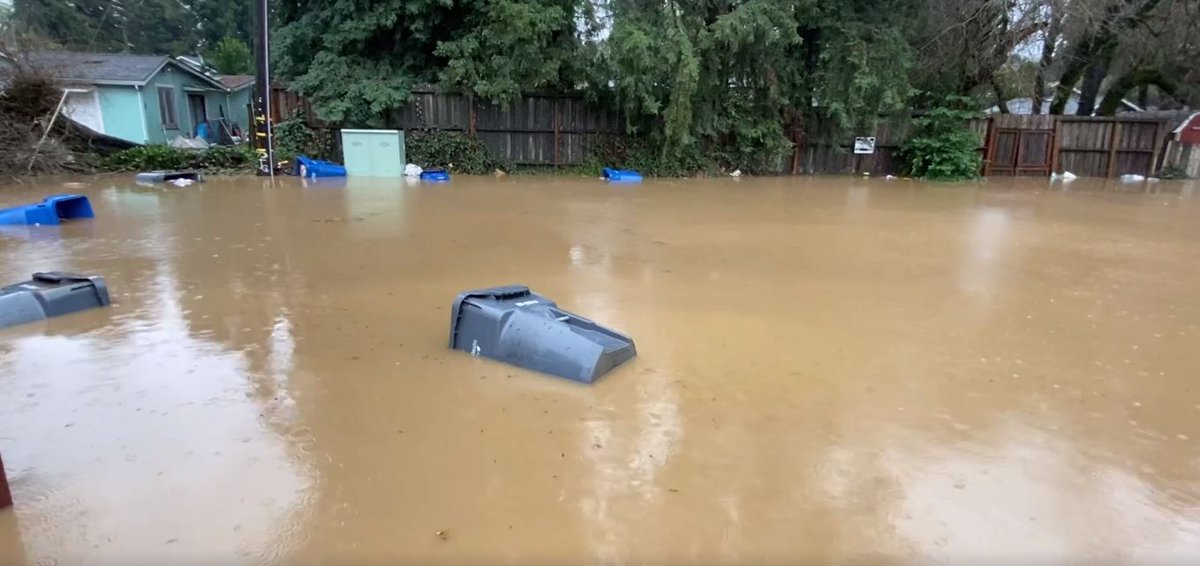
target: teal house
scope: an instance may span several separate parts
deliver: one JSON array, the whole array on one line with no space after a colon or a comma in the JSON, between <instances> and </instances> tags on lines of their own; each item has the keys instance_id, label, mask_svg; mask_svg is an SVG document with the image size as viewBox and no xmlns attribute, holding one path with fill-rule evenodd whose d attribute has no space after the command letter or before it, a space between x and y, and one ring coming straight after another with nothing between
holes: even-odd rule
<instances>
[{"instance_id":1,"label":"teal house","mask_svg":"<svg viewBox=\"0 0 1200 566\"><path fill-rule=\"evenodd\" d=\"M29 64L50 74L66 93L63 109L64 114L95 132L141 144L166 144L179 137L192 138L207 131L206 141L217 142L245 136L249 126L249 108L254 81L252 76L221 76L168 56L64 52L40 52L29 55Z\"/></svg>"}]
</instances>

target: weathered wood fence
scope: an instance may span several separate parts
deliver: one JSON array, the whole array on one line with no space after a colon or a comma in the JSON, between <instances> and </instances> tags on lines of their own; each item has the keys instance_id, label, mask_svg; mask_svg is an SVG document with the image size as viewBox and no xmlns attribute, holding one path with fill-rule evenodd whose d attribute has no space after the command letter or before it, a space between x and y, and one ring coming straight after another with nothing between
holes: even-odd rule
<instances>
[{"instance_id":1,"label":"weathered wood fence","mask_svg":"<svg viewBox=\"0 0 1200 566\"><path fill-rule=\"evenodd\" d=\"M597 109L586 103L582 95L536 94L525 96L507 107L476 100L464 94L442 92L432 88L414 88L412 101L386 119L386 127L396 129L457 131L478 137L497 159L518 165L576 165L584 163L592 147L606 137L623 134L625 125L617 112ZM319 122L303 99L293 93L279 90L276 94L277 119L294 115L304 116L309 124L319 129L327 126Z\"/></svg>"},{"instance_id":2,"label":"weathered wood fence","mask_svg":"<svg viewBox=\"0 0 1200 566\"><path fill-rule=\"evenodd\" d=\"M912 129L911 121L906 120L881 121L872 131L859 133L859 137L875 137L875 151L871 154L853 154L854 138L848 137L833 143L820 140L810 141L797 134L793 134L794 150L789 170L783 172L793 174L845 174L900 175L903 169L899 151ZM988 119L972 120L970 126L979 138L978 149L982 158L986 151Z\"/></svg>"},{"instance_id":3,"label":"weathered wood fence","mask_svg":"<svg viewBox=\"0 0 1200 566\"><path fill-rule=\"evenodd\" d=\"M1069 171L1079 176L1114 177L1126 174L1155 175L1162 165L1163 153L1174 125L1165 120L1142 118L1132 115L1113 117L995 115L972 121L970 126L979 136L979 150L984 161L984 174L991 176L1045 176L1051 173ZM874 131L861 134L876 136L876 152L872 155L853 155L853 139L845 139L836 144L797 144L791 173L813 173L898 175L902 170L896 153L910 131L908 123L881 123Z\"/></svg>"},{"instance_id":4,"label":"weathered wood fence","mask_svg":"<svg viewBox=\"0 0 1200 566\"><path fill-rule=\"evenodd\" d=\"M619 113L589 105L581 94L531 94L506 107L475 100L469 96L427 87L414 89L412 102L387 118L385 126L397 129L459 131L479 138L498 159L518 165L576 165L584 162L595 145L610 137L624 135L624 123ZM1114 117L995 115L971 121L970 128L977 134L985 175L1040 175L1068 171L1080 176L1113 177L1125 174L1154 175L1159 169L1173 125L1164 120L1126 115ZM843 174L902 175L899 149L912 130L911 120L882 121L872 130L853 134L876 137L874 154L854 155L852 136L835 141L810 140L798 132L792 132L793 154L777 172L787 174ZM332 126L319 122L302 97L278 87L273 96L273 117L276 121L302 115L313 128L331 130ZM337 144L339 135L326 136Z\"/></svg>"}]
</instances>

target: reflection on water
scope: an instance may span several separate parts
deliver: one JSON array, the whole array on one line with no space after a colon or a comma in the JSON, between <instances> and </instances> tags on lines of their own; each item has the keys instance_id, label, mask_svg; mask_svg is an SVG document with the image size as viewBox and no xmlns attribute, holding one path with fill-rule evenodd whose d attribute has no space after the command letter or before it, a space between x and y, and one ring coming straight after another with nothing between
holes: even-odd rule
<instances>
[{"instance_id":1,"label":"reflection on water","mask_svg":"<svg viewBox=\"0 0 1200 566\"><path fill-rule=\"evenodd\" d=\"M1012 223L1011 212L1005 208L989 206L982 206L975 212L968 230L966 256L961 264L959 277L962 289L974 297L977 305L990 307L992 299L1002 273L1003 260L1002 256Z\"/></svg>"},{"instance_id":2,"label":"reflection on water","mask_svg":"<svg viewBox=\"0 0 1200 566\"><path fill-rule=\"evenodd\" d=\"M187 189L139 187L121 176L84 179L99 218L55 228L11 227L0 232L0 282L25 280L32 271L61 269L103 274L113 290L114 307L0 331L0 442L18 506L0 513L0 563L587 562L1200 562L1200 398L1190 380L1200 366L1194 344L1200 318L1200 227L1194 182L1123 184L1082 179L1066 185L1023 179L931 186L912 181L833 178L667 180L614 188L586 178L462 178L437 186L386 181L220 179ZM464 288L526 283L566 308L632 335L641 355L590 388L446 350L448 304ZM41 199L70 178L0 189L0 206Z\"/></svg>"},{"instance_id":3,"label":"reflection on water","mask_svg":"<svg viewBox=\"0 0 1200 566\"><path fill-rule=\"evenodd\" d=\"M1193 505L1184 505L1161 492L1133 471L1085 457L1070 442L1015 422L1004 421L987 434L988 441L950 448L923 444L911 452L895 445L883 448L882 466L901 492L891 513L898 538L915 554L944 563L987 561L1045 564L1114 561L1139 564L1194 563L1200 560L1200 519Z\"/></svg>"},{"instance_id":4,"label":"reflection on water","mask_svg":"<svg viewBox=\"0 0 1200 566\"><path fill-rule=\"evenodd\" d=\"M581 499L580 509L586 524L590 525L589 544L601 562L622 562L630 559L625 543L637 528L648 510L670 503L665 499L677 490L659 485L657 478L660 471L672 463L672 456L683 439L677 397L668 379L657 372L644 372L634 415L620 415L621 409L610 406L601 408L601 417L586 422L579 452L589 455L591 493Z\"/></svg>"}]
</instances>

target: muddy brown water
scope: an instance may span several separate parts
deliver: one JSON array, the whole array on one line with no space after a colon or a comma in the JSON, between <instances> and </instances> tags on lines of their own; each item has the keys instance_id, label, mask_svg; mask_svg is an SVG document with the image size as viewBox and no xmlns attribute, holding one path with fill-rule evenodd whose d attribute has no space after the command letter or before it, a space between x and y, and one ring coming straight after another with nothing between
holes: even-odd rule
<instances>
[{"instance_id":1,"label":"muddy brown water","mask_svg":"<svg viewBox=\"0 0 1200 566\"><path fill-rule=\"evenodd\" d=\"M457 177L450 185L408 187L399 182L355 181L346 186L303 186L298 180L220 179L185 189L139 188L124 177L91 177L0 187L0 206L66 191L88 193L99 218L55 228L9 227L0 232L0 282L19 282L38 270L74 270L107 276L115 306L0 331L0 446L17 505L0 513L0 564L257 563L426 563L999 562L1200 562L1200 184L1123 185L1081 180L1062 188L1040 180L951 185L843 178L680 180L611 187L590 179ZM461 289L525 283L571 310L633 335L641 355L590 388L447 350L450 302Z\"/></svg>"}]
</instances>

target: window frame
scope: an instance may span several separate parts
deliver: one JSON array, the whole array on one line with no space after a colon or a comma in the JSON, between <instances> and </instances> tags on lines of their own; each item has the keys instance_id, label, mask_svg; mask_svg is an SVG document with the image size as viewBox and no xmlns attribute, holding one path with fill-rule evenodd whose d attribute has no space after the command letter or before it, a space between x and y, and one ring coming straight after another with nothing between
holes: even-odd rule
<instances>
[{"instance_id":1,"label":"window frame","mask_svg":"<svg viewBox=\"0 0 1200 566\"><path fill-rule=\"evenodd\" d=\"M160 120L164 129L173 130L179 130L178 111L175 93L175 88L170 86L158 86L157 90L160 116ZM167 103L163 103L165 99ZM168 120L168 112L170 119Z\"/></svg>"}]
</instances>

